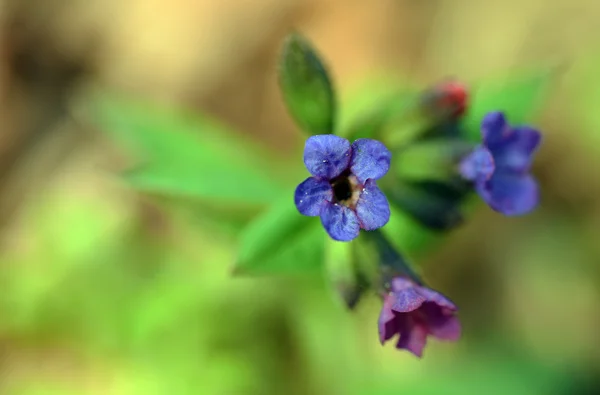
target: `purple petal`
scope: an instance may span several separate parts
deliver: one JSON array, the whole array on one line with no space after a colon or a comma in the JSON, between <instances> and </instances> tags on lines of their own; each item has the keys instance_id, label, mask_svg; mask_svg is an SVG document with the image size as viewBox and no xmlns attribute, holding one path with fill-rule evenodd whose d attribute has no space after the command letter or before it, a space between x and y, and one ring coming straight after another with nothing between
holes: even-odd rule
<instances>
[{"instance_id":1,"label":"purple petal","mask_svg":"<svg viewBox=\"0 0 600 395\"><path fill-rule=\"evenodd\" d=\"M383 226L389 221L390 215L390 208L386 197L382 191L377 186L376 181L369 179L366 183L359 197L356 207L356 211L361 227L366 230L372 230L377 229Z\"/></svg>"},{"instance_id":2,"label":"purple petal","mask_svg":"<svg viewBox=\"0 0 600 395\"><path fill-rule=\"evenodd\" d=\"M418 357L422 357L423 350L426 344L427 334L427 330L425 327L414 322L411 317L407 317L400 331L400 337L396 346L399 349L406 349Z\"/></svg>"},{"instance_id":3,"label":"purple petal","mask_svg":"<svg viewBox=\"0 0 600 395\"><path fill-rule=\"evenodd\" d=\"M515 145L521 148L525 153L532 154L536 150L539 145L541 141L541 133L538 131L528 126L521 126L514 128Z\"/></svg>"},{"instance_id":4,"label":"purple petal","mask_svg":"<svg viewBox=\"0 0 600 395\"><path fill-rule=\"evenodd\" d=\"M371 179L375 180L384 176L388 171L390 166L391 154L384 144L378 141L370 139L357 139L352 145L352 159L350 165L351 171L361 183L365 183L367 179Z\"/></svg>"},{"instance_id":5,"label":"purple petal","mask_svg":"<svg viewBox=\"0 0 600 395\"><path fill-rule=\"evenodd\" d=\"M359 235L360 227L357 215L349 208L340 204L328 203L324 207L320 215L322 224L332 239L339 241L351 241Z\"/></svg>"},{"instance_id":6,"label":"purple petal","mask_svg":"<svg viewBox=\"0 0 600 395\"><path fill-rule=\"evenodd\" d=\"M394 336L399 330L398 323L395 315L391 309L394 302L393 294L388 294L385 299L379 318L378 322L379 336L381 344L383 344L388 340Z\"/></svg>"},{"instance_id":7,"label":"purple petal","mask_svg":"<svg viewBox=\"0 0 600 395\"><path fill-rule=\"evenodd\" d=\"M423 319L428 329L429 333L441 340L455 341L459 339L461 334L461 328L460 323L454 315L454 311L441 307L433 302L428 302L423 304L422 308L420 310Z\"/></svg>"},{"instance_id":8,"label":"purple petal","mask_svg":"<svg viewBox=\"0 0 600 395\"><path fill-rule=\"evenodd\" d=\"M495 169L494 159L488 149L482 146L480 146L462 160L459 166L459 170L461 174L465 179L473 181L476 180L486 180L491 177Z\"/></svg>"},{"instance_id":9,"label":"purple petal","mask_svg":"<svg viewBox=\"0 0 600 395\"><path fill-rule=\"evenodd\" d=\"M525 214L530 212L539 204L539 191L537 183L533 177L529 175L521 175L509 173L495 173L488 182L476 183L476 190L486 203L494 210L508 216L516 216Z\"/></svg>"},{"instance_id":10,"label":"purple petal","mask_svg":"<svg viewBox=\"0 0 600 395\"><path fill-rule=\"evenodd\" d=\"M307 169L313 176L331 179L339 175L348 168L351 157L351 147L349 141L341 137L330 134L328 135L317 135L309 137L305 144L304 155L304 162Z\"/></svg>"},{"instance_id":11,"label":"purple petal","mask_svg":"<svg viewBox=\"0 0 600 395\"><path fill-rule=\"evenodd\" d=\"M392 292L402 291L403 290L417 287L418 285L415 284L415 282L406 277L400 276L398 277L394 277L392 280L391 284L391 288Z\"/></svg>"},{"instance_id":12,"label":"purple petal","mask_svg":"<svg viewBox=\"0 0 600 395\"><path fill-rule=\"evenodd\" d=\"M443 320L439 321L434 324L430 322L429 331L431 335L441 340L450 341L456 341L460 339L461 335L461 326L460 322L456 316L445 316Z\"/></svg>"},{"instance_id":13,"label":"purple petal","mask_svg":"<svg viewBox=\"0 0 600 395\"><path fill-rule=\"evenodd\" d=\"M526 126L522 126L514 129L510 136L493 148L492 153L496 162L496 167L517 172L525 172L529 170L533 154L539 145L541 140L541 134L536 130Z\"/></svg>"},{"instance_id":14,"label":"purple petal","mask_svg":"<svg viewBox=\"0 0 600 395\"><path fill-rule=\"evenodd\" d=\"M511 132L510 126L509 126L503 113L499 112L491 112L486 114L482 122L481 129L484 145L490 148L494 147L497 144L502 142Z\"/></svg>"},{"instance_id":15,"label":"purple petal","mask_svg":"<svg viewBox=\"0 0 600 395\"><path fill-rule=\"evenodd\" d=\"M327 202L333 200L333 191L328 181L319 179L314 177L309 177L296 187L295 196L295 203L298 210L301 214L308 216L317 216L321 214L322 209Z\"/></svg>"},{"instance_id":16,"label":"purple petal","mask_svg":"<svg viewBox=\"0 0 600 395\"><path fill-rule=\"evenodd\" d=\"M450 300L440 293L429 288L420 286L416 288L418 293L425 298L426 302L430 302L440 307L452 311L456 311L457 309L455 305Z\"/></svg>"},{"instance_id":17,"label":"purple petal","mask_svg":"<svg viewBox=\"0 0 600 395\"><path fill-rule=\"evenodd\" d=\"M422 296L414 286L409 288L405 288L401 290L397 290L393 291L395 300L392 306L392 310L399 313L406 313L414 311L418 309L425 301L426 303L426 298Z\"/></svg>"}]
</instances>

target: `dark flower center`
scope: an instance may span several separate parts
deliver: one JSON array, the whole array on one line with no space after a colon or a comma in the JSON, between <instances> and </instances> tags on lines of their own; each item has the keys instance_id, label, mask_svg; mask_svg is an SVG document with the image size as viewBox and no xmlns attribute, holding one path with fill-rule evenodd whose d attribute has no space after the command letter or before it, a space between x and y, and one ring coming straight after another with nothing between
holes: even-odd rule
<instances>
[{"instance_id":1,"label":"dark flower center","mask_svg":"<svg viewBox=\"0 0 600 395\"><path fill-rule=\"evenodd\" d=\"M333 191L335 200L338 201L344 201L348 199L352 196L352 189L348 178L342 178L344 179L335 180L332 184Z\"/></svg>"},{"instance_id":2,"label":"dark flower center","mask_svg":"<svg viewBox=\"0 0 600 395\"><path fill-rule=\"evenodd\" d=\"M330 181L330 184L333 190L333 203L339 203L352 208L356 205L362 187L349 170L346 171Z\"/></svg>"}]
</instances>

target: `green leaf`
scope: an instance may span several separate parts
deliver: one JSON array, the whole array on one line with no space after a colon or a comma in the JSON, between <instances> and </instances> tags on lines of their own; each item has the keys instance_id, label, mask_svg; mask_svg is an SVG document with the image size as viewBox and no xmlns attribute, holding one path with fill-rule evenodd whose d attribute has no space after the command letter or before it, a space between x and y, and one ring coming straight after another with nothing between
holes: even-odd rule
<instances>
[{"instance_id":1,"label":"green leaf","mask_svg":"<svg viewBox=\"0 0 600 395\"><path fill-rule=\"evenodd\" d=\"M396 71L389 73L383 73L368 79L363 80L342 91L339 125L341 130L346 130L352 127L353 124L371 114L376 112L380 107L385 105L386 102L391 104L397 98L407 97L412 99L419 91L419 86L414 84L411 79L399 77Z\"/></svg>"},{"instance_id":2,"label":"green leaf","mask_svg":"<svg viewBox=\"0 0 600 395\"><path fill-rule=\"evenodd\" d=\"M420 90L406 83L390 80L387 87L383 88L378 86L368 87L354 94L345 106L341 124L343 135L352 140L359 138L371 138L381 141L393 152L397 151L411 145L416 139L426 139L442 137L447 137L454 134L454 125L443 121L443 115L432 113L424 99L429 92Z\"/></svg>"},{"instance_id":3,"label":"green leaf","mask_svg":"<svg viewBox=\"0 0 600 395\"><path fill-rule=\"evenodd\" d=\"M414 119L414 110L415 95L407 92L398 92L397 94L383 99L373 108L371 112L359 119L345 132L351 140L362 138L372 138L384 142L389 148L394 149L388 145L397 140L403 140L410 128L410 135L415 124Z\"/></svg>"},{"instance_id":4,"label":"green leaf","mask_svg":"<svg viewBox=\"0 0 600 395\"><path fill-rule=\"evenodd\" d=\"M336 113L336 100L333 86L325 66L316 51L305 37L293 32L285 40L279 66L279 80L284 99L288 109L293 118L298 122L302 129L311 134L324 134L333 133Z\"/></svg>"},{"instance_id":5,"label":"green leaf","mask_svg":"<svg viewBox=\"0 0 600 395\"><path fill-rule=\"evenodd\" d=\"M103 96L92 98L87 114L93 123L136 155L142 163L124 175L134 188L161 194L186 196L221 202L233 202L245 205L265 204L272 201L272 197L282 192L289 178L286 173L292 167L279 158L274 157L264 148L238 134L233 133L224 126L204 116L188 113L178 109L163 107L140 100Z\"/></svg>"},{"instance_id":6,"label":"green leaf","mask_svg":"<svg viewBox=\"0 0 600 395\"><path fill-rule=\"evenodd\" d=\"M482 82L474 89L472 103L469 107L464 120L465 131L470 140L480 141L480 124L486 113L493 111L503 111L511 124L522 124L530 121L540 107L556 71L553 67L548 69L522 71L505 77Z\"/></svg>"},{"instance_id":7,"label":"green leaf","mask_svg":"<svg viewBox=\"0 0 600 395\"><path fill-rule=\"evenodd\" d=\"M250 224L244 231L241 236L239 257L234 271L238 274L294 274L314 272L323 268L325 256L325 241L327 237L318 217L307 217L300 214L295 207L293 200L293 193L290 192L277 204Z\"/></svg>"},{"instance_id":8,"label":"green leaf","mask_svg":"<svg viewBox=\"0 0 600 395\"><path fill-rule=\"evenodd\" d=\"M392 165L396 176L403 179L420 180L440 180L444 181L457 174L456 168L461 157L465 155L473 148L473 144L462 140L456 139L437 138L409 146L398 155L395 156Z\"/></svg>"},{"instance_id":9,"label":"green leaf","mask_svg":"<svg viewBox=\"0 0 600 395\"><path fill-rule=\"evenodd\" d=\"M366 81L355 87L343 97L342 116L340 120L340 128L341 134L351 140L359 138L372 138L382 141L386 140L385 132L390 132L390 123L396 124L395 120L400 119L404 121L412 119L416 102L418 89L407 82L396 78L382 76L377 78Z\"/></svg>"}]
</instances>

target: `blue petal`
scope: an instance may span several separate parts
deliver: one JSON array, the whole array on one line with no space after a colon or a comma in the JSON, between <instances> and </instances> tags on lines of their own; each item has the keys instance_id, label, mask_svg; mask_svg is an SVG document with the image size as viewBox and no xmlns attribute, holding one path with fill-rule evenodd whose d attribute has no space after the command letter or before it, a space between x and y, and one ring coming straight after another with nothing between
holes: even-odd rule
<instances>
[{"instance_id":1,"label":"blue petal","mask_svg":"<svg viewBox=\"0 0 600 395\"><path fill-rule=\"evenodd\" d=\"M369 179L366 183L359 197L356 208L357 216L362 228L366 230L374 230L383 226L389 221L390 215L390 208L386 196L378 187L376 183L373 179Z\"/></svg>"},{"instance_id":2,"label":"blue petal","mask_svg":"<svg viewBox=\"0 0 600 395\"><path fill-rule=\"evenodd\" d=\"M488 149L482 146L480 146L462 160L459 166L459 170L461 174L465 179L473 181L476 180L486 180L491 177L495 169L494 159Z\"/></svg>"},{"instance_id":3,"label":"blue petal","mask_svg":"<svg viewBox=\"0 0 600 395\"><path fill-rule=\"evenodd\" d=\"M315 135L307 139L304 151L304 162L307 169L313 176L331 179L339 175L348 168L351 157L351 146L348 140L331 134L329 135Z\"/></svg>"},{"instance_id":4,"label":"blue petal","mask_svg":"<svg viewBox=\"0 0 600 395\"><path fill-rule=\"evenodd\" d=\"M484 145L491 148L502 142L511 131L509 126L503 113L499 112L491 112L486 114L482 122L481 129Z\"/></svg>"},{"instance_id":5,"label":"blue petal","mask_svg":"<svg viewBox=\"0 0 600 395\"><path fill-rule=\"evenodd\" d=\"M515 128L507 138L492 149L492 153L496 162L496 166L500 169L518 172L525 172L529 170L533 154L539 145L541 140L541 135L536 129L525 126Z\"/></svg>"},{"instance_id":6,"label":"blue petal","mask_svg":"<svg viewBox=\"0 0 600 395\"><path fill-rule=\"evenodd\" d=\"M348 207L339 204L327 203L324 207L321 213L321 221L325 229L332 239L339 241L351 241L359 235L360 227L356 214Z\"/></svg>"},{"instance_id":7,"label":"blue petal","mask_svg":"<svg viewBox=\"0 0 600 395\"><path fill-rule=\"evenodd\" d=\"M295 203L298 210L301 214L308 216L319 216L325 204L333 199L333 191L328 181L319 179L314 177L309 177L296 187L295 196Z\"/></svg>"},{"instance_id":8,"label":"blue petal","mask_svg":"<svg viewBox=\"0 0 600 395\"><path fill-rule=\"evenodd\" d=\"M526 214L532 211L539 204L539 191L537 183L531 175L524 175L509 173L496 173L486 182L477 183L476 188L478 193L491 208L507 216L517 216Z\"/></svg>"},{"instance_id":9,"label":"blue petal","mask_svg":"<svg viewBox=\"0 0 600 395\"><path fill-rule=\"evenodd\" d=\"M388 172L390 165L391 154L384 144L378 141L370 139L357 139L352 145L352 159L350 165L351 171L361 183L365 183L367 179L379 179Z\"/></svg>"}]
</instances>

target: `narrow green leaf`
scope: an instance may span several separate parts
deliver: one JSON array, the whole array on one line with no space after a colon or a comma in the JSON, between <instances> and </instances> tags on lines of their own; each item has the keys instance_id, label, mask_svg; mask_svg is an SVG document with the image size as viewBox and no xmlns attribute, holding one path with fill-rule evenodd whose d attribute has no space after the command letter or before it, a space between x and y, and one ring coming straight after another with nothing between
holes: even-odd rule
<instances>
[{"instance_id":1,"label":"narrow green leaf","mask_svg":"<svg viewBox=\"0 0 600 395\"><path fill-rule=\"evenodd\" d=\"M293 195L291 192L277 204L250 224L241 235L240 253L234 271L239 274L286 274L314 272L323 268L325 256L325 238L327 237L318 217L307 217L300 214L295 207L293 200Z\"/></svg>"},{"instance_id":2,"label":"narrow green leaf","mask_svg":"<svg viewBox=\"0 0 600 395\"><path fill-rule=\"evenodd\" d=\"M311 134L322 134L333 133L336 114L336 99L333 85L326 68L319 55L306 38L296 33L291 33L285 40L279 66L279 80L284 99L288 109L293 118L298 122L302 129Z\"/></svg>"},{"instance_id":3,"label":"narrow green leaf","mask_svg":"<svg viewBox=\"0 0 600 395\"><path fill-rule=\"evenodd\" d=\"M541 70L523 71L500 78L482 82L474 89L472 102L464 119L465 131L470 140L480 141L480 124L486 113L493 111L501 111L505 113L509 122L513 124L522 124L530 121L540 107L556 71L553 67Z\"/></svg>"},{"instance_id":4,"label":"narrow green leaf","mask_svg":"<svg viewBox=\"0 0 600 395\"><path fill-rule=\"evenodd\" d=\"M287 178L286 171L291 167L280 158L273 157L265 148L242 136L231 132L228 128L206 117L138 100L103 96L92 101L88 108L91 121L110 136L134 153L142 163L124 175L135 188L170 195L180 195L222 202L234 202L242 204L265 204L284 189Z\"/></svg>"}]
</instances>

